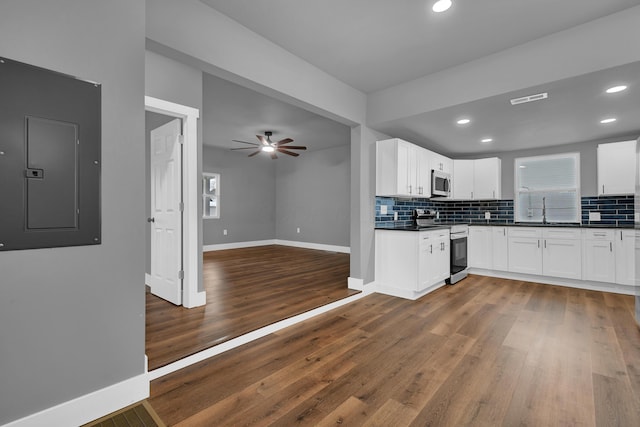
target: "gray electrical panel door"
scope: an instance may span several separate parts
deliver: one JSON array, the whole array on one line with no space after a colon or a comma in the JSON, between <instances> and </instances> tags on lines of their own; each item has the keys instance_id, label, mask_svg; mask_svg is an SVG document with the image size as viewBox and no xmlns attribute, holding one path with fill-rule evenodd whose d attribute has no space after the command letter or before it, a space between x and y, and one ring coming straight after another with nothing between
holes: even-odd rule
<instances>
[{"instance_id":1,"label":"gray electrical panel door","mask_svg":"<svg viewBox=\"0 0 640 427\"><path fill-rule=\"evenodd\" d=\"M101 89L100 85L0 57L0 153L0 250L26 249L100 244Z\"/></svg>"}]
</instances>

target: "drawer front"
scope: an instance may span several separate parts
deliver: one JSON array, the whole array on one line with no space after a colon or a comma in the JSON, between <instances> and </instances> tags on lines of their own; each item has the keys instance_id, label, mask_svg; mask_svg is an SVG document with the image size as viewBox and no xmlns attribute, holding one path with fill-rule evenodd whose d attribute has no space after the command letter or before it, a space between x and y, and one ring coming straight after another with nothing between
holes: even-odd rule
<instances>
[{"instance_id":1,"label":"drawer front","mask_svg":"<svg viewBox=\"0 0 640 427\"><path fill-rule=\"evenodd\" d=\"M568 239L577 240L581 239L581 229L565 228L548 228L543 230L543 237L547 238Z\"/></svg>"},{"instance_id":2,"label":"drawer front","mask_svg":"<svg viewBox=\"0 0 640 427\"><path fill-rule=\"evenodd\" d=\"M584 235L586 239L593 240L610 240L614 239L615 230L601 229L595 230L584 230Z\"/></svg>"},{"instance_id":3,"label":"drawer front","mask_svg":"<svg viewBox=\"0 0 640 427\"><path fill-rule=\"evenodd\" d=\"M509 237L516 237L520 238L523 237L538 238L542 237L542 228L532 227L508 227L508 233Z\"/></svg>"}]
</instances>

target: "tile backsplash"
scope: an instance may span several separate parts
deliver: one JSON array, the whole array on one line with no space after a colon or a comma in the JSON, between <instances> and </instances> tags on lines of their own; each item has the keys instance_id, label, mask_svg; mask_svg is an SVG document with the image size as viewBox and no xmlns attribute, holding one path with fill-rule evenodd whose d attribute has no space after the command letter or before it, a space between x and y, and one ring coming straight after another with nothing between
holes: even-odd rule
<instances>
[{"instance_id":1,"label":"tile backsplash","mask_svg":"<svg viewBox=\"0 0 640 427\"><path fill-rule=\"evenodd\" d=\"M439 219L435 222L484 224L499 223L514 223L514 200L464 201L453 201L441 199L404 199L388 197L376 197L376 210L375 225L379 227L412 225L412 211L417 208L439 211ZM634 195L616 196L582 197L582 224L589 224L588 216L590 211L601 213L601 220L590 222L594 224L619 225L632 225L634 221ZM386 215L381 215L381 206L387 206L387 211ZM491 212L491 219L485 219L485 212ZM394 212L398 212L398 220L394 222Z\"/></svg>"}]
</instances>

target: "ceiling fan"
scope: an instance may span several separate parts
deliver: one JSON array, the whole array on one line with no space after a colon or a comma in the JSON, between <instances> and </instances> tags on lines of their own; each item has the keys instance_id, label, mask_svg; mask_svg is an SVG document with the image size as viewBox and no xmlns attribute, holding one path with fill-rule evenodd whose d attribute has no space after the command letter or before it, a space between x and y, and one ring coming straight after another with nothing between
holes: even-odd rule
<instances>
[{"instance_id":1,"label":"ceiling fan","mask_svg":"<svg viewBox=\"0 0 640 427\"><path fill-rule=\"evenodd\" d=\"M266 131L264 136L262 135L255 135L261 143L256 143L237 140L232 140L235 142L251 145L254 147L233 148L230 150L243 150L252 149L256 150L247 156L250 157L254 156L261 152L269 153L272 159L277 159L276 151L277 152L296 157L300 154L288 150L306 150L306 146L294 146L288 145L284 148L283 146L292 142L294 140L288 137L277 142L272 142L270 138L274 133L270 131Z\"/></svg>"}]
</instances>

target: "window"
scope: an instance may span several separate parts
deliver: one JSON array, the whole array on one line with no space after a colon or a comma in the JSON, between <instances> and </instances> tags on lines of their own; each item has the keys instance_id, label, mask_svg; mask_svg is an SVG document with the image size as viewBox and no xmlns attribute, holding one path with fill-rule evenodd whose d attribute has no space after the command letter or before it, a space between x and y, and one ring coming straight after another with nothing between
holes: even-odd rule
<instances>
[{"instance_id":1,"label":"window","mask_svg":"<svg viewBox=\"0 0 640 427\"><path fill-rule=\"evenodd\" d=\"M216 173L203 173L203 218L220 218L220 174Z\"/></svg>"},{"instance_id":2,"label":"window","mask_svg":"<svg viewBox=\"0 0 640 427\"><path fill-rule=\"evenodd\" d=\"M515 158L515 222L531 222L580 223L581 212L580 181L580 153L563 153L565 154L520 158Z\"/></svg>"}]
</instances>

